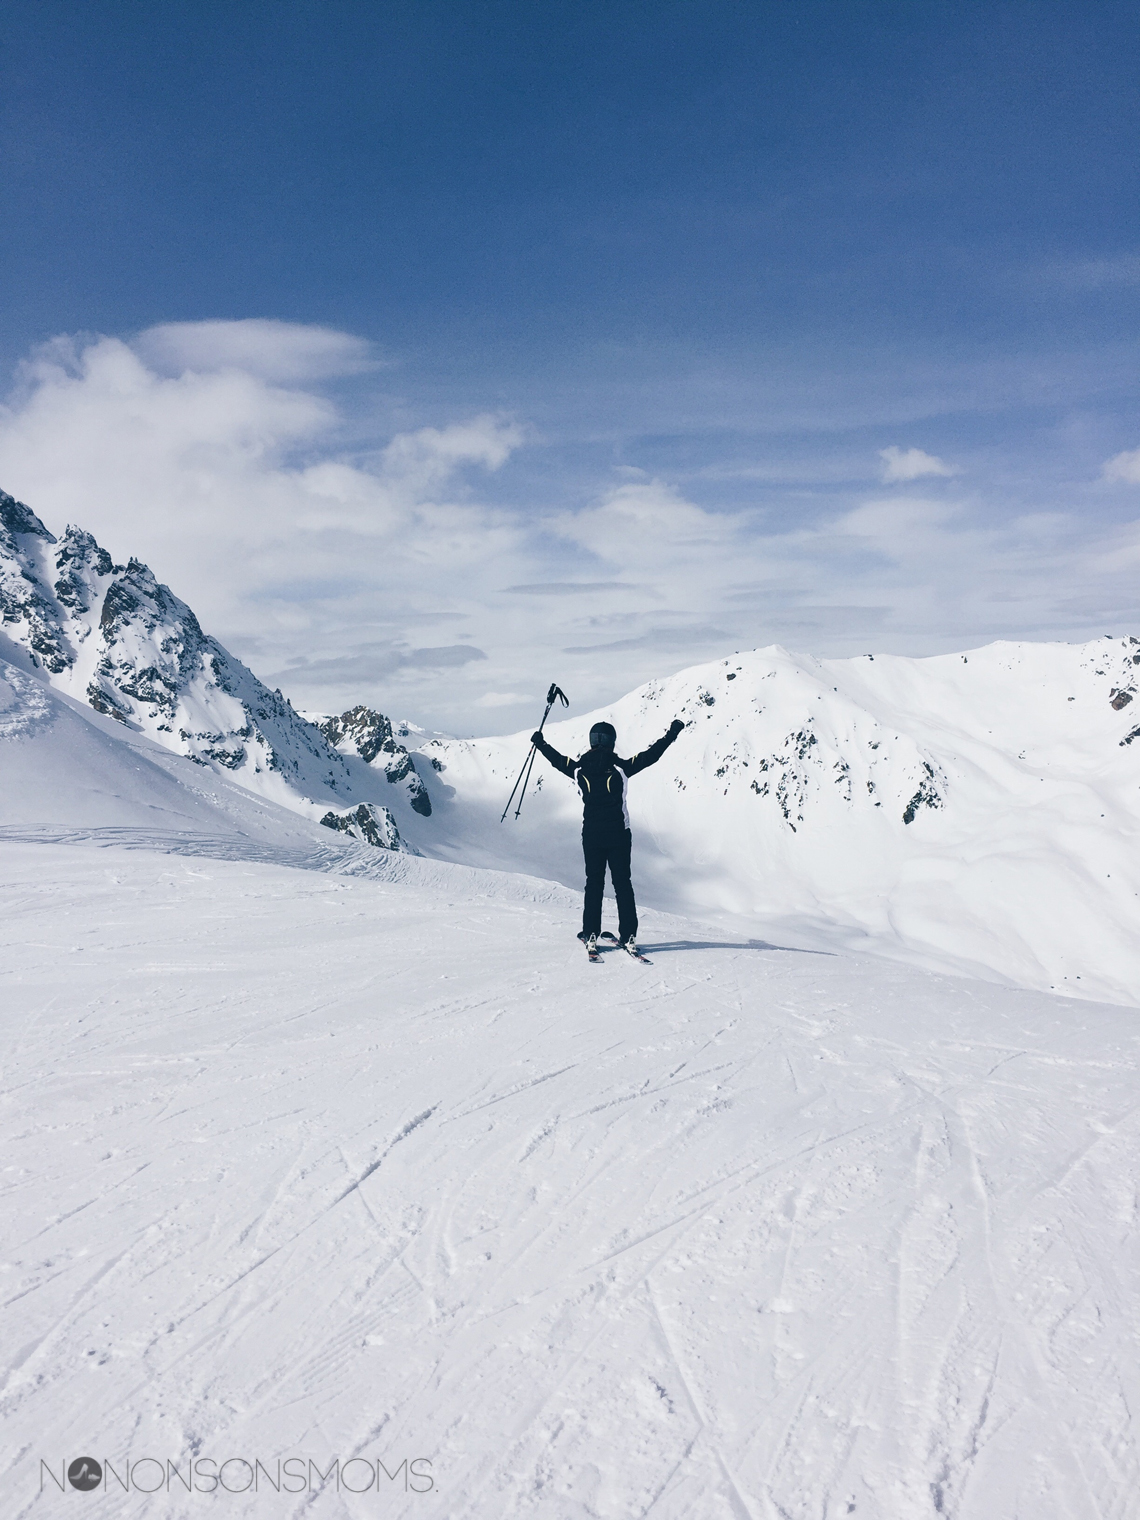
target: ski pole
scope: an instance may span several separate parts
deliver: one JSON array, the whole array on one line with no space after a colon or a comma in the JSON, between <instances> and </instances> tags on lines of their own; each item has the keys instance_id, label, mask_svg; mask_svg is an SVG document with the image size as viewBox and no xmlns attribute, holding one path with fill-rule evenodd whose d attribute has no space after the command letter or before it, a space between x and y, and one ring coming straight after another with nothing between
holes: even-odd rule
<instances>
[{"instance_id":1,"label":"ski pole","mask_svg":"<svg viewBox=\"0 0 1140 1520\"><path fill-rule=\"evenodd\" d=\"M536 746L532 743L530 751L517 778L501 818L500 822L504 821L521 783L522 789L515 815L518 818L526 791L536 752ZM555 701L560 699L564 707L568 707L569 703L568 698L555 683L551 683L547 695L546 707L538 729L540 733Z\"/></svg>"},{"instance_id":2,"label":"ski pole","mask_svg":"<svg viewBox=\"0 0 1140 1520\"><path fill-rule=\"evenodd\" d=\"M525 797L536 754L536 748L533 744L526 763L525 772L522 783L522 789L519 796L519 801L514 816L517 820L521 811L522 803Z\"/></svg>"},{"instance_id":3,"label":"ski pole","mask_svg":"<svg viewBox=\"0 0 1140 1520\"><path fill-rule=\"evenodd\" d=\"M514 815L516 819L519 817L537 752L536 746L532 744L517 808ZM540 734L547 717L556 699L560 698L565 708L569 705L568 699L562 691L552 682L547 695L547 705L539 729Z\"/></svg>"},{"instance_id":4,"label":"ski pole","mask_svg":"<svg viewBox=\"0 0 1140 1520\"><path fill-rule=\"evenodd\" d=\"M531 749L517 778L500 821L504 821L521 782L524 790L515 814L516 819L519 814L533 764L535 753L535 747L532 742ZM551 683L547 696L547 703L539 729L540 733L556 699L561 699L564 706L568 706L568 700L565 695L555 683Z\"/></svg>"}]
</instances>

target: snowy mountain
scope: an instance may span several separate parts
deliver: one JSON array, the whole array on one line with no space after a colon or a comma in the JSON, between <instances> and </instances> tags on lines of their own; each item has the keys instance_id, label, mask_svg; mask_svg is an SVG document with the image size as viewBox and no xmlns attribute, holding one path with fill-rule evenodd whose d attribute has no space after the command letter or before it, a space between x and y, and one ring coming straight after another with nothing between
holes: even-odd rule
<instances>
[{"instance_id":1,"label":"snowy mountain","mask_svg":"<svg viewBox=\"0 0 1140 1520\"><path fill-rule=\"evenodd\" d=\"M1140 1001L1140 705L1132 706L1140 673L1140 642L1106 639L1085 645L999 643L964 654L918 659L885 656L823 661L773 648L738 655L647 684L610 707L548 726L549 740L565 754L582 752L592 723L603 717L616 724L619 753L632 754L658 737L676 715L687 728L659 764L630 783L636 885L645 900L676 911L713 913L784 926L815 942L873 948L937 968L1000 976L1022 985L1126 1002ZM428 743L423 752L439 768L433 853L501 868L527 869L578 887L581 881L577 789L539 760L520 820L497 821L529 745L529 732L508 738Z\"/></svg>"},{"instance_id":2,"label":"snowy mountain","mask_svg":"<svg viewBox=\"0 0 1140 1520\"><path fill-rule=\"evenodd\" d=\"M270 691L251 671L203 631L193 611L136 559L117 566L91 535L70 525L58 541L27 506L0 492L0 626L15 648L8 653L59 691L206 770L230 776L239 785L280 805L363 837L395 841L431 809L427 793L405 748L395 744L387 718L371 713L374 728L385 731L385 763L379 769L336 747L350 730L338 730L334 742L296 712L280 691ZM358 828L361 806L373 823Z\"/></svg>"},{"instance_id":3,"label":"snowy mountain","mask_svg":"<svg viewBox=\"0 0 1140 1520\"><path fill-rule=\"evenodd\" d=\"M886 656L827 661L771 649L742 654L650 683L605 709L549 726L549 738L564 752L579 753L598 717L614 722L626 754L650 744L677 714L688 724L679 742L630 788L637 886L644 903L783 928L806 942L874 949L932 967L1129 1003L1140 1001L1140 721L1140 642L1105 639L1087 645L1007 644L925 660ZM58 542L27 506L0 494L0 612L10 663L97 715L107 731L149 739L192 767L357 841L581 885L576 788L538 763L521 820L498 818L528 748L529 734L467 742L431 736L363 705L308 720L204 632L193 612L137 560L117 566L89 534L70 527ZM39 786L46 820L58 814Z\"/></svg>"}]
</instances>

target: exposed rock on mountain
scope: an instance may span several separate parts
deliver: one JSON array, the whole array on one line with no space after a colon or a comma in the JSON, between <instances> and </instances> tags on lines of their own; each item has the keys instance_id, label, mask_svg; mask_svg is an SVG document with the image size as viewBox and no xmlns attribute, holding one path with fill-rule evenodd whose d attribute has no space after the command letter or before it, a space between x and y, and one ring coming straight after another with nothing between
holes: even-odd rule
<instances>
[{"instance_id":1,"label":"exposed rock on mountain","mask_svg":"<svg viewBox=\"0 0 1140 1520\"><path fill-rule=\"evenodd\" d=\"M402 784L410 807L422 817L430 817L432 812L431 800L406 747L394 738L392 723L387 717L363 705L358 705L341 714L319 719L317 725L330 744L342 753L355 753L367 764L382 770L389 784Z\"/></svg>"},{"instance_id":2,"label":"exposed rock on mountain","mask_svg":"<svg viewBox=\"0 0 1140 1520\"><path fill-rule=\"evenodd\" d=\"M318 860L333 840L296 806L286 809L219 774L157 744L121 722L110 722L83 703L55 691L25 660L18 665L3 657L6 651L16 652L8 639L0 633L0 836L29 835L34 838L99 839L160 849L249 858L263 850L287 852L293 858Z\"/></svg>"},{"instance_id":3,"label":"exposed rock on mountain","mask_svg":"<svg viewBox=\"0 0 1140 1520\"><path fill-rule=\"evenodd\" d=\"M0 491L0 615L6 632L25 644L31 653L33 664L42 666L53 675L61 674L75 661L65 647L51 598L40 583L30 551L37 539L50 546L57 542L31 510Z\"/></svg>"},{"instance_id":4,"label":"exposed rock on mountain","mask_svg":"<svg viewBox=\"0 0 1140 1520\"><path fill-rule=\"evenodd\" d=\"M119 566L89 533L70 526L58 540L27 506L0 492L0 626L38 672L56 688L203 767L230 774L239 784L314 818L329 810L378 802L379 771L348 760L342 750L375 759L387 785L399 784L400 803L426 819L432 804L406 749L393 739L390 720L365 708L355 709L356 721L332 740L296 712L280 690L271 691L202 628L193 611L136 558Z\"/></svg>"},{"instance_id":5,"label":"exposed rock on mountain","mask_svg":"<svg viewBox=\"0 0 1140 1520\"><path fill-rule=\"evenodd\" d=\"M925 776L903 813L903 823L908 825L914 822L919 807L937 809L943 807L943 801L935 783L936 779L934 767L928 762L924 762Z\"/></svg>"},{"instance_id":6,"label":"exposed rock on mountain","mask_svg":"<svg viewBox=\"0 0 1140 1520\"><path fill-rule=\"evenodd\" d=\"M385 716L363 705L359 705L338 716L330 716L319 721L317 725L334 748L343 744L352 748L366 763L371 764L386 745L392 753L395 749L391 721Z\"/></svg>"},{"instance_id":7,"label":"exposed rock on mountain","mask_svg":"<svg viewBox=\"0 0 1140 1520\"><path fill-rule=\"evenodd\" d=\"M400 835L394 819L386 807L372 804L361 804L358 808L345 814L339 814L329 811L320 819L320 823L328 828L345 833L377 847L395 850L400 847Z\"/></svg>"}]
</instances>

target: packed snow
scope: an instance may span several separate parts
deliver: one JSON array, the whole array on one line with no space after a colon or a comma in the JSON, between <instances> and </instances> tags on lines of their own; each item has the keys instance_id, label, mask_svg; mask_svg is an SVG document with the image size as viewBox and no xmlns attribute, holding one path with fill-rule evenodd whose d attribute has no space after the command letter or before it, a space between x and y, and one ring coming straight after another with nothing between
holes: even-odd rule
<instances>
[{"instance_id":1,"label":"packed snow","mask_svg":"<svg viewBox=\"0 0 1140 1520\"><path fill-rule=\"evenodd\" d=\"M55 1514L65 1464L94 1456L105 1481L81 1501L91 1516L200 1515L224 1462L227 1515L481 1517L781 1516L1091 1520L1133 1513L1140 1475L1131 1412L1140 1401L1136 1015L1130 1010L950 978L874 959L729 938L651 911L642 930L651 968L614 952L592 967L570 935L577 896L552 885L358 848L378 878L146 851L7 841L3 882L6 1362L3 1396L8 1514Z\"/></svg>"},{"instance_id":2,"label":"packed snow","mask_svg":"<svg viewBox=\"0 0 1140 1520\"><path fill-rule=\"evenodd\" d=\"M3 1486L6 1515L47 1515L77 1503L93 1516L319 1516L418 1515L435 1520L743 1520L1121 1520L1137 1511L1140 1293L1140 1033L1138 644L1001 645L932 660L820 660L764 649L680 673L547 730L557 748L577 754L597 717L613 720L628 755L684 719L679 741L629 788L646 965L613 950L592 966L577 941L581 878L576 791L539 760L519 819L498 820L530 739L445 740L361 706L309 721L225 652L144 565L117 566L79 529L56 541L22 504L0 496L0 1010L3 1016Z\"/></svg>"}]
</instances>

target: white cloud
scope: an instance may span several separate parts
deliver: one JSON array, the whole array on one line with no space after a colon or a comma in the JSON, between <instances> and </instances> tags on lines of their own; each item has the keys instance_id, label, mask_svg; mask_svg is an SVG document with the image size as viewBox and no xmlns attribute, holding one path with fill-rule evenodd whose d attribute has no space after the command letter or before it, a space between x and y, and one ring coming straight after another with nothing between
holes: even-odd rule
<instances>
[{"instance_id":1,"label":"white cloud","mask_svg":"<svg viewBox=\"0 0 1140 1520\"><path fill-rule=\"evenodd\" d=\"M617 568L644 566L664 558L673 559L679 554L706 551L721 552L741 526L739 517L710 512L685 499L674 488L659 480L629 482L610 489L597 503L578 511L560 515L553 524L563 536L598 556L609 559Z\"/></svg>"},{"instance_id":2,"label":"white cloud","mask_svg":"<svg viewBox=\"0 0 1140 1520\"><path fill-rule=\"evenodd\" d=\"M377 365L371 344L355 336L327 328L268 319L246 319L234 321L208 321L160 324L139 334L132 347L157 371L178 374L186 372L211 373L226 369L238 369L267 381L300 383L359 373Z\"/></svg>"},{"instance_id":3,"label":"white cloud","mask_svg":"<svg viewBox=\"0 0 1140 1520\"><path fill-rule=\"evenodd\" d=\"M437 486L451 475L458 465L477 463L492 471L499 469L509 456L524 440L524 431L509 418L485 414L442 429L428 427L397 436L384 451L385 473L419 493Z\"/></svg>"},{"instance_id":4,"label":"white cloud","mask_svg":"<svg viewBox=\"0 0 1140 1520\"><path fill-rule=\"evenodd\" d=\"M925 539L932 530L938 530L956 515L955 507L918 498L896 497L865 503L836 519L830 530L836 534L871 541L882 547L895 547L920 535Z\"/></svg>"},{"instance_id":5,"label":"white cloud","mask_svg":"<svg viewBox=\"0 0 1140 1520\"><path fill-rule=\"evenodd\" d=\"M1134 484L1140 484L1140 449L1121 452L1105 463L1102 470L1103 478L1110 481Z\"/></svg>"},{"instance_id":6,"label":"white cloud","mask_svg":"<svg viewBox=\"0 0 1140 1520\"><path fill-rule=\"evenodd\" d=\"M340 415L327 399L308 389L271 383L258 371L231 366L163 376L147 365L136 349L117 338L99 338L78 349L64 342L45 346L23 368L19 401L0 410L0 476L54 522L96 520L115 553L144 553L158 559L171 549L193 565L216 556L221 545L239 543L247 552L296 558L311 569L314 545L297 537L340 530L379 538L411 530L418 513L463 515L431 498L468 465L499 469L523 435L509 419L481 416L442 429L426 428L391 440L374 471L337 456ZM252 328L287 325L243 322L228 349L224 334L211 338L216 353L241 353ZM292 465L291 456L299 448L327 456L312 464ZM289 330L284 348L305 352L306 331ZM339 335L315 329L316 348ZM240 579L254 568L245 560L231 567ZM182 324L214 330L227 324Z\"/></svg>"},{"instance_id":7,"label":"white cloud","mask_svg":"<svg viewBox=\"0 0 1140 1520\"><path fill-rule=\"evenodd\" d=\"M70 520L92 530L118 560L136 553L196 609L205 626L302 705L325 711L364 700L449 731L481 731L513 720L510 705L533 702L536 722L548 683L555 678L580 712L671 668L772 641L829 654L888 648L915 653L1000 638L1111 628L1104 606L1131 608L1140 528L1103 530L1043 502L1013 522L979 499L929 500L916 491L843 492L828 475L826 494L798 481L777 524L759 510L713 510L674 483L622 465L577 508L554 510L519 494L508 460L530 435L518 421L488 412L375 440L366 465L347 451L345 418L312 377L368 351L346 335L270 324L178 324L135 339L58 340L32 355L0 420L0 485L27 501L57 533ZM948 467L920 451L895 449L883 458L911 470ZM1137 455L1122 455L1107 465L1123 480ZM153 333L173 332L160 361Z\"/></svg>"},{"instance_id":8,"label":"white cloud","mask_svg":"<svg viewBox=\"0 0 1140 1520\"><path fill-rule=\"evenodd\" d=\"M925 476L938 476L949 477L960 473L939 458L913 447L904 451L895 445L878 451L883 462L881 473L884 483L906 482Z\"/></svg>"},{"instance_id":9,"label":"white cloud","mask_svg":"<svg viewBox=\"0 0 1140 1520\"><path fill-rule=\"evenodd\" d=\"M334 404L311 387L268 379L265 372L320 367L341 335L284 329L284 324L238 324L231 340L219 324L192 324L201 366L163 374L143 356L148 345L109 338L47 344L22 367L18 393L0 412L0 484L31 504L56 533L71 521L93 531L118 560L137 554L196 609L205 626L268 673L293 665L325 689L343 661L345 698L388 679L429 684L469 663L469 625L484 587L532 576L534 565L515 551L524 529L500 511L469 500L463 473L500 469L523 436L511 419L484 415L391 438L374 468L365 468L342 453L343 422ZM338 346L351 357L353 339Z\"/></svg>"}]
</instances>

